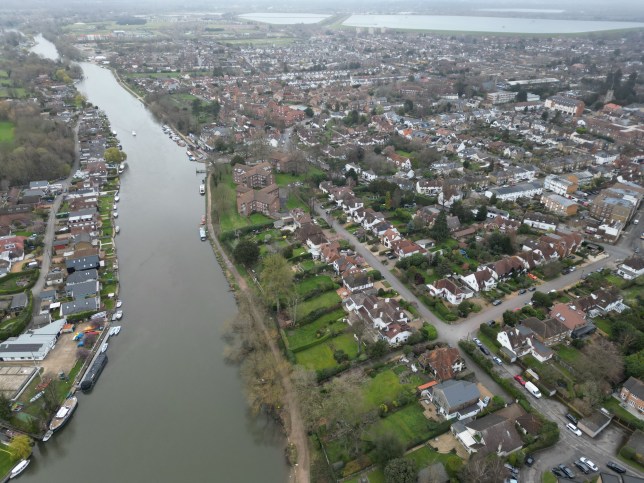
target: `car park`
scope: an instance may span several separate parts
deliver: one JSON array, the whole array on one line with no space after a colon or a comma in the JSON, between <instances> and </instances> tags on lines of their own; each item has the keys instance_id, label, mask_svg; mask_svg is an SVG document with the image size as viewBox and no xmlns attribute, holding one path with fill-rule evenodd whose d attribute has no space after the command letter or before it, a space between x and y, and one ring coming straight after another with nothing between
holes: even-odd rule
<instances>
[{"instance_id":1,"label":"car park","mask_svg":"<svg viewBox=\"0 0 644 483\"><path fill-rule=\"evenodd\" d=\"M606 466L612 470L618 473L622 474L626 472L626 469L622 467L611 461L609 462L608 462Z\"/></svg>"},{"instance_id":2,"label":"car park","mask_svg":"<svg viewBox=\"0 0 644 483\"><path fill-rule=\"evenodd\" d=\"M577 426L571 423L568 423L566 426L569 430L575 434L575 435L580 436L582 435L582 433L578 428Z\"/></svg>"},{"instance_id":3,"label":"car park","mask_svg":"<svg viewBox=\"0 0 644 483\"><path fill-rule=\"evenodd\" d=\"M599 471L598 470L598 467L590 460L587 458L582 456L581 458L580 456L580 461L584 463L589 469L595 472Z\"/></svg>"},{"instance_id":4,"label":"car park","mask_svg":"<svg viewBox=\"0 0 644 483\"><path fill-rule=\"evenodd\" d=\"M575 477L575 473L569 468L565 465L560 463L559 468L565 476L566 477L569 479L571 479Z\"/></svg>"},{"instance_id":5,"label":"car park","mask_svg":"<svg viewBox=\"0 0 644 483\"><path fill-rule=\"evenodd\" d=\"M524 379L520 375L516 375L515 374L514 379L518 382L523 386L525 386L526 383Z\"/></svg>"},{"instance_id":6,"label":"car park","mask_svg":"<svg viewBox=\"0 0 644 483\"><path fill-rule=\"evenodd\" d=\"M578 419L573 415L571 413L567 413L565 416L566 418L574 424L576 425L578 423Z\"/></svg>"},{"instance_id":7,"label":"car park","mask_svg":"<svg viewBox=\"0 0 644 483\"><path fill-rule=\"evenodd\" d=\"M575 461L574 464L577 468L585 474L589 474L590 472L590 468L580 461Z\"/></svg>"}]
</instances>

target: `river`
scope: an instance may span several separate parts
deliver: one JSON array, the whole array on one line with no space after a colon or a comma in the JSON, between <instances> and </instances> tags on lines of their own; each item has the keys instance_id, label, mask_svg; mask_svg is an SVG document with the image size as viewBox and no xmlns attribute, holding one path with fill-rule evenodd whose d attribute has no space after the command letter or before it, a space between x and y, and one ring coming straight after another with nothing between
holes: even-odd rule
<instances>
[{"instance_id":1,"label":"river","mask_svg":"<svg viewBox=\"0 0 644 483\"><path fill-rule=\"evenodd\" d=\"M236 314L235 301L209 244L199 240L198 226L205 207L198 190L202 175L195 175L196 165L187 161L186 153L161 132L161 126L144 106L118 84L110 71L89 63L81 63L85 79L77 86L90 102L105 111L128 156L129 169L122 175L119 220L121 232L117 239L124 316L122 333L109 343L109 362L91 394L79 396L79 407L68 425L48 442L37 444L32 462L20 481L56 483L83 480L95 482L249 482L278 483L289 479L283 451L284 438L272 422L249 417L237 369L224 363L220 326ZM39 36L33 52L52 58L58 57L54 46Z\"/></svg>"}]
</instances>

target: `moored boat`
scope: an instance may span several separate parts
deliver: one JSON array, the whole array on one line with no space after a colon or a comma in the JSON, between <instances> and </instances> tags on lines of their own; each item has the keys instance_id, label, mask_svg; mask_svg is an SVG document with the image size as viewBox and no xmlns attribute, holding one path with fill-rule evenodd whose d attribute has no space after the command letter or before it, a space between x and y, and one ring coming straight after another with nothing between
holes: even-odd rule
<instances>
[{"instance_id":1,"label":"moored boat","mask_svg":"<svg viewBox=\"0 0 644 483\"><path fill-rule=\"evenodd\" d=\"M12 479L16 477L22 473L28 466L31 460L27 459L23 459L12 469L9 475L9 478Z\"/></svg>"},{"instance_id":2,"label":"moored boat","mask_svg":"<svg viewBox=\"0 0 644 483\"><path fill-rule=\"evenodd\" d=\"M59 409L52 420L49 427L50 431L55 431L61 428L69 419L76 408L78 403L77 397L73 396L68 398Z\"/></svg>"},{"instance_id":3,"label":"moored boat","mask_svg":"<svg viewBox=\"0 0 644 483\"><path fill-rule=\"evenodd\" d=\"M136 136L136 132L134 131L132 131L132 136Z\"/></svg>"},{"instance_id":4,"label":"moored boat","mask_svg":"<svg viewBox=\"0 0 644 483\"><path fill-rule=\"evenodd\" d=\"M50 430L46 432L42 439L43 442L47 442L51 437L53 435L53 431Z\"/></svg>"},{"instance_id":5,"label":"moored boat","mask_svg":"<svg viewBox=\"0 0 644 483\"><path fill-rule=\"evenodd\" d=\"M120 308L123 304L122 300L118 299L116 302L116 308Z\"/></svg>"},{"instance_id":6,"label":"moored boat","mask_svg":"<svg viewBox=\"0 0 644 483\"><path fill-rule=\"evenodd\" d=\"M115 233L118 234L120 233L120 228L117 224L115 227Z\"/></svg>"},{"instance_id":7,"label":"moored boat","mask_svg":"<svg viewBox=\"0 0 644 483\"><path fill-rule=\"evenodd\" d=\"M101 349L101 353L105 353L107 351L108 347L109 344L106 342L102 344Z\"/></svg>"}]
</instances>

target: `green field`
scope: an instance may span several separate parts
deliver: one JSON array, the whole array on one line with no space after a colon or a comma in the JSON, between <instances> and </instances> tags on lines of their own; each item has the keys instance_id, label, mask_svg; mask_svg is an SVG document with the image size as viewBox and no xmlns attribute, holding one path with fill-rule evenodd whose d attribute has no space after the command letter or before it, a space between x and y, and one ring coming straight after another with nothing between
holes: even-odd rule
<instances>
[{"instance_id":1,"label":"green field","mask_svg":"<svg viewBox=\"0 0 644 483\"><path fill-rule=\"evenodd\" d=\"M17 463L11 456L8 452L8 448L5 444L0 444L0 478L1 478L8 474L15 465Z\"/></svg>"},{"instance_id":2,"label":"green field","mask_svg":"<svg viewBox=\"0 0 644 483\"><path fill-rule=\"evenodd\" d=\"M321 287L326 287L332 284L335 285L331 277L326 275L318 275L320 276L311 277L304 280L296 285L296 291L300 296L305 297L312 295L316 290L320 290Z\"/></svg>"},{"instance_id":3,"label":"green field","mask_svg":"<svg viewBox=\"0 0 644 483\"><path fill-rule=\"evenodd\" d=\"M379 420L368 430L367 434L373 439L380 434L390 433L398 436L400 440L407 444L428 439L433 431L440 423L427 419L423 414L423 409L419 403L413 402L402 409Z\"/></svg>"},{"instance_id":4,"label":"green field","mask_svg":"<svg viewBox=\"0 0 644 483\"><path fill-rule=\"evenodd\" d=\"M323 343L306 350L299 352L295 354L297 364L299 364L309 369L316 370L320 370L334 367L338 365L333 356L334 350L342 350L352 359L357 358L357 344L352 335L347 333L328 340Z\"/></svg>"},{"instance_id":5,"label":"green field","mask_svg":"<svg viewBox=\"0 0 644 483\"><path fill-rule=\"evenodd\" d=\"M347 326L341 319L346 315L342 308L321 317L315 321L298 328L286 331L290 350L297 349L297 348L314 342L320 338L317 335L318 331L323 335L332 331L340 331Z\"/></svg>"},{"instance_id":6,"label":"green field","mask_svg":"<svg viewBox=\"0 0 644 483\"><path fill-rule=\"evenodd\" d=\"M399 397L405 386L400 383L398 375L392 370L388 370L380 373L366 384L364 388L364 392L365 400L374 408L385 402L390 403Z\"/></svg>"},{"instance_id":7,"label":"green field","mask_svg":"<svg viewBox=\"0 0 644 483\"><path fill-rule=\"evenodd\" d=\"M315 298L306 301L300 304L298 317L301 319L305 317L314 311L322 308L331 307L340 303L341 299L335 291L328 291Z\"/></svg>"},{"instance_id":8,"label":"green field","mask_svg":"<svg viewBox=\"0 0 644 483\"><path fill-rule=\"evenodd\" d=\"M12 142L14 138L14 131L15 129L13 123L8 121L2 121L0 124L0 143L5 142Z\"/></svg>"}]
</instances>

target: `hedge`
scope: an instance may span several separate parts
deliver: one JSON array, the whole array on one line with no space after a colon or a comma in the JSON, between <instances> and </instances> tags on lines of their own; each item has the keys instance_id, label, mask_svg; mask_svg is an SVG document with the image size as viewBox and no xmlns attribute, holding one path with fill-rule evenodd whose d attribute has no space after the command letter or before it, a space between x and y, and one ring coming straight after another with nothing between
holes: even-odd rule
<instances>
[{"instance_id":1,"label":"hedge","mask_svg":"<svg viewBox=\"0 0 644 483\"><path fill-rule=\"evenodd\" d=\"M482 323L479 328L480 332L481 332L493 342L497 347L501 347L501 346L497 339L497 332L491 327L486 323Z\"/></svg>"},{"instance_id":2,"label":"hedge","mask_svg":"<svg viewBox=\"0 0 644 483\"><path fill-rule=\"evenodd\" d=\"M427 323L423 323L421 330L424 334L425 338L425 340L430 341L432 341L438 338L438 332L436 328L436 327L431 324Z\"/></svg>"},{"instance_id":3,"label":"hedge","mask_svg":"<svg viewBox=\"0 0 644 483\"><path fill-rule=\"evenodd\" d=\"M289 262L293 263L297 263L303 261L303 260L312 259L312 257L311 253L306 252L296 256L290 257Z\"/></svg>"},{"instance_id":4,"label":"hedge","mask_svg":"<svg viewBox=\"0 0 644 483\"><path fill-rule=\"evenodd\" d=\"M321 336L320 338L303 345L295 347L289 347L289 350L294 354L308 349L318 345L332 337L339 335L339 334L328 332Z\"/></svg>"},{"instance_id":5,"label":"hedge","mask_svg":"<svg viewBox=\"0 0 644 483\"><path fill-rule=\"evenodd\" d=\"M311 312L306 316L301 318L297 321L297 325L300 326L308 324L313 322L322 316L341 308L341 302L328 307L322 307Z\"/></svg>"},{"instance_id":6,"label":"hedge","mask_svg":"<svg viewBox=\"0 0 644 483\"><path fill-rule=\"evenodd\" d=\"M237 228L238 229L222 232L219 236L220 241L225 241L230 240L238 236L242 236L255 230L265 229L265 227L274 223L273 221L266 221L265 223L246 226Z\"/></svg>"},{"instance_id":7,"label":"hedge","mask_svg":"<svg viewBox=\"0 0 644 483\"><path fill-rule=\"evenodd\" d=\"M316 371L318 384L346 370L350 367L351 363L347 361L337 366L323 369Z\"/></svg>"}]
</instances>

